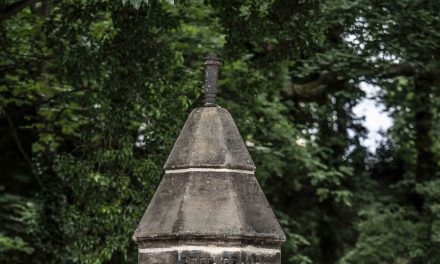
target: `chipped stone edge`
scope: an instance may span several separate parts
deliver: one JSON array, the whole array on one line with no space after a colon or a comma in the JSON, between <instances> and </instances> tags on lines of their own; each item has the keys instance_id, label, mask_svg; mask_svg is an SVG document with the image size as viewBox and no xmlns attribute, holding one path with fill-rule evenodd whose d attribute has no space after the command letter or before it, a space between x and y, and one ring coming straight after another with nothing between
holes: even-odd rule
<instances>
[{"instance_id":1,"label":"chipped stone edge","mask_svg":"<svg viewBox=\"0 0 440 264\"><path fill-rule=\"evenodd\" d=\"M165 174L178 173L197 172L229 172L236 173L251 174L255 174L255 170L245 170L237 169L217 168L205 168L201 167L199 168L195 168L175 169L171 169L165 170Z\"/></svg>"}]
</instances>

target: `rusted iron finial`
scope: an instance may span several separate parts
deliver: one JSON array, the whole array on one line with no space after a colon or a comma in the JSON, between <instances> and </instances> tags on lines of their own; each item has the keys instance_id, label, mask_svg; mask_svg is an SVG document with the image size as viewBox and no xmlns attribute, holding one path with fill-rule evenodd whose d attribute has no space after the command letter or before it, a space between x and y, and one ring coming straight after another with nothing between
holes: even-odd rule
<instances>
[{"instance_id":1,"label":"rusted iron finial","mask_svg":"<svg viewBox=\"0 0 440 264\"><path fill-rule=\"evenodd\" d=\"M218 88L217 89L218 71L219 67L221 64L220 59L215 55L210 55L205 58L204 66L205 70L205 80L204 87L203 91L205 95L204 100L204 105L207 106L215 106L216 92L217 94Z\"/></svg>"}]
</instances>

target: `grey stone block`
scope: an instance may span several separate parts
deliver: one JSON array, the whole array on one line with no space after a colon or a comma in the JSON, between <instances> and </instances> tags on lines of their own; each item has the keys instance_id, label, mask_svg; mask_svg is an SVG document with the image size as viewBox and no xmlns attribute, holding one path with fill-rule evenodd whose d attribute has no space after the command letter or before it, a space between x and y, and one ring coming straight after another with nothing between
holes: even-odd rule
<instances>
[{"instance_id":1,"label":"grey stone block","mask_svg":"<svg viewBox=\"0 0 440 264\"><path fill-rule=\"evenodd\" d=\"M255 170L255 165L250 155L230 114L226 109L219 107L201 107L192 111L183 128L165 164L164 169L173 169L193 167L226 168L236 169Z\"/></svg>"},{"instance_id":2,"label":"grey stone block","mask_svg":"<svg viewBox=\"0 0 440 264\"><path fill-rule=\"evenodd\" d=\"M181 132L164 166L165 174L133 236L134 241L139 245L139 264L151 263L160 264L171 263L196 264L280 263L280 247L285 240L285 236L271 208L254 175L255 166L232 118L227 110L219 107L202 107L192 111Z\"/></svg>"}]
</instances>

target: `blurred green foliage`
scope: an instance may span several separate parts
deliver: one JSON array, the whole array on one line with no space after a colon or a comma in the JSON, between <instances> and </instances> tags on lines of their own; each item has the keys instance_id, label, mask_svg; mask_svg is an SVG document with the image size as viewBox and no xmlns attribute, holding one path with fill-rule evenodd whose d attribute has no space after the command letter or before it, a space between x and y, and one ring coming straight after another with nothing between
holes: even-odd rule
<instances>
[{"instance_id":1,"label":"blurred green foliage","mask_svg":"<svg viewBox=\"0 0 440 264\"><path fill-rule=\"evenodd\" d=\"M64 0L60 1L0 0L0 178L0 263L136 263L136 249L131 236L161 178L163 164L190 110L201 105L202 61L207 54L216 53L225 61L221 69L219 103L230 110L257 166L257 177L277 215L288 239L283 248L283 263L307 264L362 263L440 263L440 186L439 179L440 153L439 120L440 2L399 0L381 1L354 0L302 1L252 0L240 1ZM375 99L384 104L394 121L376 152L371 154L361 143L367 131L352 110L366 95L360 88L361 82L380 87L380 92Z\"/></svg>"}]
</instances>

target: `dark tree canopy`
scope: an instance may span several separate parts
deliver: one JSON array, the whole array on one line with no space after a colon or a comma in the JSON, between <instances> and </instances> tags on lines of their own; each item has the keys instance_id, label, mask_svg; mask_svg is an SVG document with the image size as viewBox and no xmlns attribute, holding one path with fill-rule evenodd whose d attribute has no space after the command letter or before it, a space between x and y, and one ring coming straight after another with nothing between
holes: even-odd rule
<instances>
[{"instance_id":1,"label":"dark tree canopy","mask_svg":"<svg viewBox=\"0 0 440 264\"><path fill-rule=\"evenodd\" d=\"M131 240L132 234L162 176L162 167L190 110L202 104L202 63L205 55L216 53L225 61L220 73L219 104L231 112L257 166L257 177L288 238L283 248L283 263L308 264L440 263L440 29L440 2L436 0L372 0L284 1L279 0L207 1L0 0L0 263L137 263L135 245ZM383 133L383 140L375 152L367 149L362 143L368 132L353 109L366 95L360 84L376 85L380 91L374 99L384 105L393 120L393 126Z\"/></svg>"}]
</instances>

